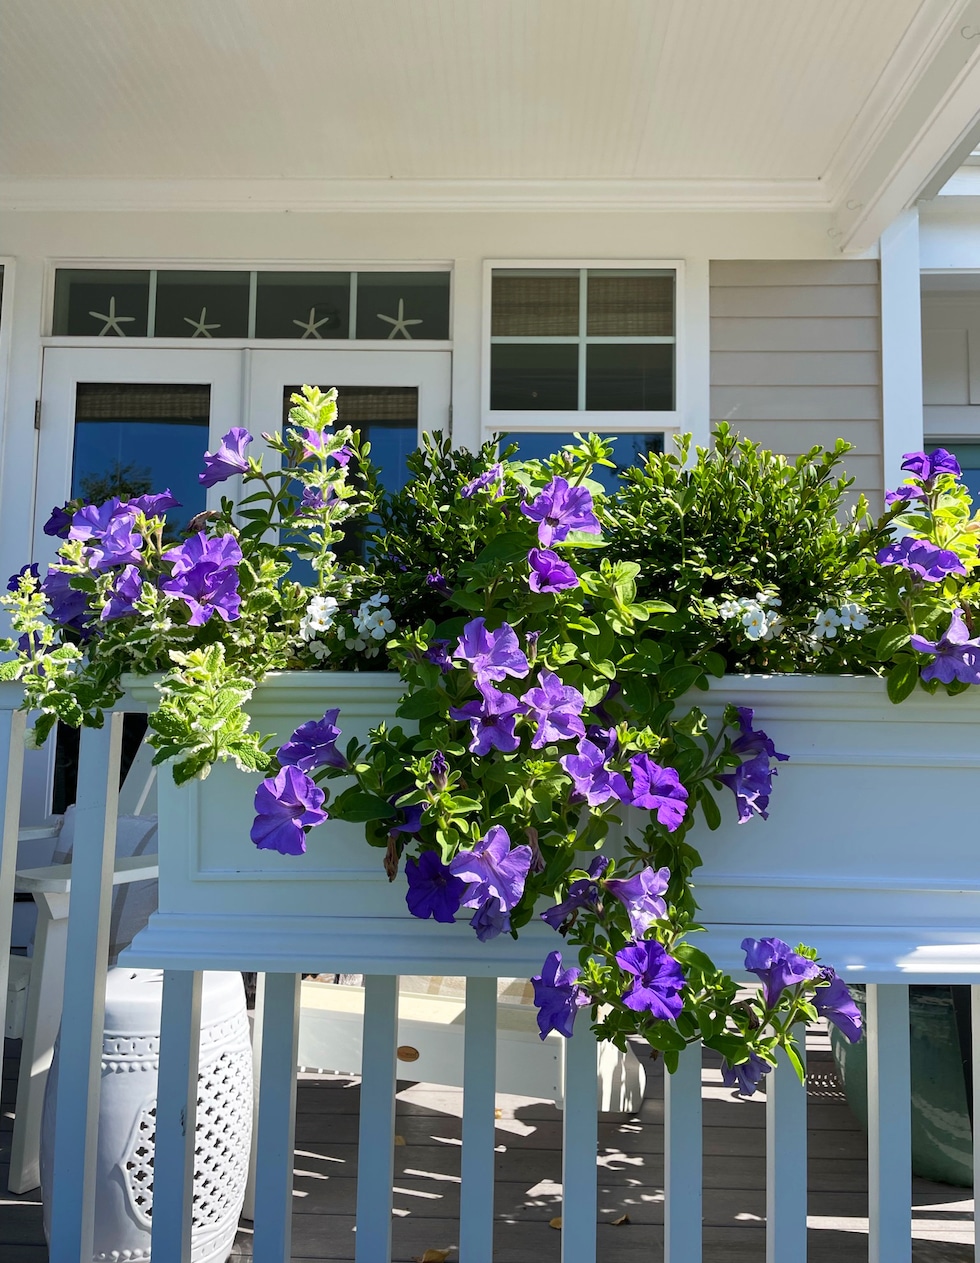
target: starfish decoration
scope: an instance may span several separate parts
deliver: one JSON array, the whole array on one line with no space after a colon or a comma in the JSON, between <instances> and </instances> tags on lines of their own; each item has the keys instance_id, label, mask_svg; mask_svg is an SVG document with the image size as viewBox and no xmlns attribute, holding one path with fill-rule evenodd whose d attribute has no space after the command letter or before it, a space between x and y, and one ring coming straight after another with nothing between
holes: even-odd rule
<instances>
[{"instance_id":1,"label":"starfish decoration","mask_svg":"<svg viewBox=\"0 0 980 1263\"><path fill-rule=\"evenodd\" d=\"M393 339L400 332L404 338L411 340L412 336L408 330L408 326L423 324L422 318L406 319L404 313L404 300L399 298L397 318L377 313L377 317L383 321L393 326L387 340Z\"/></svg>"},{"instance_id":2,"label":"starfish decoration","mask_svg":"<svg viewBox=\"0 0 980 1263\"><path fill-rule=\"evenodd\" d=\"M192 337L203 336L207 338L211 338L211 330L215 330L221 327L220 323L206 324L206 307L202 307L200 316L196 321L190 317L183 317L184 322L190 324L193 330Z\"/></svg>"},{"instance_id":3,"label":"starfish decoration","mask_svg":"<svg viewBox=\"0 0 980 1263\"><path fill-rule=\"evenodd\" d=\"M88 314L92 317L106 322L97 336L104 336L111 331L121 337L125 337L125 331L121 328L121 324L135 321L135 317L117 316L115 307L116 301L115 296L110 296L108 313L99 313L91 310Z\"/></svg>"},{"instance_id":4,"label":"starfish decoration","mask_svg":"<svg viewBox=\"0 0 980 1263\"><path fill-rule=\"evenodd\" d=\"M315 306L310 308L308 319L305 322L300 320L295 319L291 322L303 330L301 340L311 337L322 341L322 336L318 331L321 326L329 323L331 317L329 313L319 320L314 319L316 310Z\"/></svg>"}]
</instances>

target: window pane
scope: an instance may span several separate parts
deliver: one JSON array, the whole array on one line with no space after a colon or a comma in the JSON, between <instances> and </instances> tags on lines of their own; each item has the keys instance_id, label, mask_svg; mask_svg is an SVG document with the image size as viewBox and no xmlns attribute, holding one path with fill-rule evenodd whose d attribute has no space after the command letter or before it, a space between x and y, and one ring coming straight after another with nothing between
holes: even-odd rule
<instances>
[{"instance_id":1,"label":"window pane","mask_svg":"<svg viewBox=\"0 0 980 1263\"><path fill-rule=\"evenodd\" d=\"M602 336L674 336L674 292L675 274L671 272L621 272L596 270L588 272L587 291L587 334Z\"/></svg>"},{"instance_id":2,"label":"window pane","mask_svg":"<svg viewBox=\"0 0 980 1263\"><path fill-rule=\"evenodd\" d=\"M519 460L546 459L557 453L566 445L578 443L572 433L533 433L522 432L504 435L500 442L501 451L514 441L518 444L518 451L512 459ZM638 463L650 452L662 452L664 448L664 436L660 431L616 436L602 436L613 445L613 458L619 470ZM603 466L596 466L590 476L608 491L613 491L618 483L617 470L611 470Z\"/></svg>"},{"instance_id":3,"label":"window pane","mask_svg":"<svg viewBox=\"0 0 980 1263\"><path fill-rule=\"evenodd\" d=\"M80 336L141 337L146 335L150 275L148 271L108 271L89 269L59 269L56 273L52 332L55 336L70 335Z\"/></svg>"},{"instance_id":4,"label":"window pane","mask_svg":"<svg viewBox=\"0 0 980 1263\"><path fill-rule=\"evenodd\" d=\"M79 383L77 387L73 468L71 494L99 503L115 495L125 499L138 495L161 492L169 487L183 507L168 512L168 538L173 538L192 516L205 509L205 490L198 481L209 439L210 387L206 385Z\"/></svg>"},{"instance_id":5,"label":"window pane","mask_svg":"<svg viewBox=\"0 0 980 1263\"><path fill-rule=\"evenodd\" d=\"M578 271L554 270L545 272L497 270L493 272L491 333L495 336L576 336L579 332L579 275Z\"/></svg>"},{"instance_id":6,"label":"window pane","mask_svg":"<svg viewBox=\"0 0 980 1263\"><path fill-rule=\"evenodd\" d=\"M400 273L362 272L357 275L357 339L430 339L445 340L449 338L450 273L446 272Z\"/></svg>"},{"instance_id":7,"label":"window pane","mask_svg":"<svg viewBox=\"0 0 980 1263\"><path fill-rule=\"evenodd\" d=\"M297 338L305 340L349 338L350 273L293 273L259 272L257 276L257 290L255 336L259 338Z\"/></svg>"},{"instance_id":8,"label":"window pane","mask_svg":"<svg viewBox=\"0 0 980 1263\"><path fill-rule=\"evenodd\" d=\"M980 508L980 443L958 443L954 441L928 440L925 445L928 452L940 446L946 447L957 459L962 469L962 481L969 491L974 503L974 508Z\"/></svg>"},{"instance_id":9,"label":"window pane","mask_svg":"<svg viewBox=\"0 0 980 1263\"><path fill-rule=\"evenodd\" d=\"M586 406L587 411L672 411L674 407L674 391L673 374L674 346L670 344L594 344L587 347Z\"/></svg>"},{"instance_id":10,"label":"window pane","mask_svg":"<svg viewBox=\"0 0 980 1263\"><path fill-rule=\"evenodd\" d=\"M492 344L491 349L491 410L576 410L578 406L578 365L579 347L575 344Z\"/></svg>"},{"instance_id":11,"label":"window pane","mask_svg":"<svg viewBox=\"0 0 980 1263\"><path fill-rule=\"evenodd\" d=\"M155 334L162 337L208 338L245 337L248 332L249 272L186 272L160 271L157 275Z\"/></svg>"}]
</instances>

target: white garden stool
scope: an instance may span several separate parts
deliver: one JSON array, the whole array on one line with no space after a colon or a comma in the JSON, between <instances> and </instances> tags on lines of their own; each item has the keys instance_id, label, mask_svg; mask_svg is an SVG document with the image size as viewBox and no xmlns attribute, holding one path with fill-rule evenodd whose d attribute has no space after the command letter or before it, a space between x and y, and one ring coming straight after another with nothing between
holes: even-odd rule
<instances>
[{"instance_id":1,"label":"white garden stool","mask_svg":"<svg viewBox=\"0 0 980 1263\"><path fill-rule=\"evenodd\" d=\"M95 1193L94 1263L150 1260L155 1117L163 971L118 967L108 970L107 979ZM232 1247L242 1207L248 1173L253 1099L251 1044L241 974L209 972L203 974L192 1242L192 1263L224 1263ZM59 1054L57 1043L44 1099L40 1161L45 1235L50 1228L55 1099Z\"/></svg>"}]
</instances>

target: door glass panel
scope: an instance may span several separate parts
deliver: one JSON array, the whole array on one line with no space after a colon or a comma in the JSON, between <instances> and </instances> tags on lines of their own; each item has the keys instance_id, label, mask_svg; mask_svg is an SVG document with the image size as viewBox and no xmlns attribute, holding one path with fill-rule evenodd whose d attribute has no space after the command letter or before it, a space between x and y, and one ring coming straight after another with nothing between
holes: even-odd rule
<instances>
[{"instance_id":1,"label":"door glass panel","mask_svg":"<svg viewBox=\"0 0 980 1263\"><path fill-rule=\"evenodd\" d=\"M345 339L349 337L350 293L350 273L314 273L258 272L257 281L255 337L260 338L283 338L309 340Z\"/></svg>"},{"instance_id":2,"label":"door glass panel","mask_svg":"<svg viewBox=\"0 0 980 1263\"><path fill-rule=\"evenodd\" d=\"M59 269L56 274L52 331L55 336L64 335L117 337L146 337L150 279L150 271L104 271L93 269Z\"/></svg>"},{"instance_id":3,"label":"door glass panel","mask_svg":"<svg viewBox=\"0 0 980 1263\"><path fill-rule=\"evenodd\" d=\"M449 310L450 276L449 272L427 272L419 273L399 272L385 273L363 272L357 274L357 339L411 340L428 339L446 340L449 336Z\"/></svg>"},{"instance_id":4,"label":"door glass panel","mask_svg":"<svg viewBox=\"0 0 980 1263\"><path fill-rule=\"evenodd\" d=\"M159 271L157 277L155 332L159 337L208 338L246 337L248 333L249 272L201 272Z\"/></svg>"},{"instance_id":5,"label":"door glass panel","mask_svg":"<svg viewBox=\"0 0 980 1263\"><path fill-rule=\"evenodd\" d=\"M79 383L77 388L71 497L80 496L97 503L116 495L123 499L170 489L183 506L168 513L168 537L174 537L190 518L205 508L206 491L197 480L209 442L210 385L123 383Z\"/></svg>"},{"instance_id":6,"label":"door glass panel","mask_svg":"<svg viewBox=\"0 0 980 1263\"><path fill-rule=\"evenodd\" d=\"M618 481L618 471L641 462L648 453L661 453L664 449L664 436L662 432L647 432L602 437L613 446L612 460L617 464L617 471L602 466L594 466L591 478L602 485L608 492L615 491ZM518 450L511 459L518 460L544 460L557 453L566 445L579 443L573 433L541 432L520 432L502 435L499 446L503 451L510 443L518 443Z\"/></svg>"}]
</instances>

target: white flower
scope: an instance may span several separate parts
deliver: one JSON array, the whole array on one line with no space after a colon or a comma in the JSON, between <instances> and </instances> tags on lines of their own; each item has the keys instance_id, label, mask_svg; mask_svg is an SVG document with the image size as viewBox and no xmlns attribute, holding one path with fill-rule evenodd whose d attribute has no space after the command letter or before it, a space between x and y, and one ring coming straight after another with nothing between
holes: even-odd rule
<instances>
[{"instance_id":1,"label":"white flower","mask_svg":"<svg viewBox=\"0 0 980 1263\"><path fill-rule=\"evenodd\" d=\"M333 625L338 607L338 602L334 597L316 595L310 601L305 612L300 621L300 637L307 641L312 641L319 633L328 631Z\"/></svg>"},{"instance_id":2,"label":"white flower","mask_svg":"<svg viewBox=\"0 0 980 1263\"><path fill-rule=\"evenodd\" d=\"M785 625L785 621L780 615L777 614L767 617L766 628L762 637L766 641L771 641L782 631Z\"/></svg>"},{"instance_id":3,"label":"white flower","mask_svg":"<svg viewBox=\"0 0 980 1263\"><path fill-rule=\"evenodd\" d=\"M318 659L323 660L330 656L331 649L329 644L321 640L312 640L309 644L308 648L312 656Z\"/></svg>"},{"instance_id":4,"label":"white flower","mask_svg":"<svg viewBox=\"0 0 980 1263\"><path fill-rule=\"evenodd\" d=\"M367 640L383 640L395 630L396 626L387 607L389 600L389 596L376 594L362 602L354 618L354 630L358 637Z\"/></svg>"},{"instance_id":5,"label":"white flower","mask_svg":"<svg viewBox=\"0 0 980 1263\"><path fill-rule=\"evenodd\" d=\"M843 628L859 632L867 628L869 621L867 614L856 602L849 602L842 605L840 611L840 623Z\"/></svg>"},{"instance_id":6,"label":"white flower","mask_svg":"<svg viewBox=\"0 0 980 1263\"><path fill-rule=\"evenodd\" d=\"M726 600L718 607L719 616L726 620L740 617L743 611L741 606L736 600Z\"/></svg>"},{"instance_id":7,"label":"white flower","mask_svg":"<svg viewBox=\"0 0 980 1263\"><path fill-rule=\"evenodd\" d=\"M752 609L747 609L741 619L745 635L751 640L757 640L763 637L767 628L767 621L765 613L761 608L756 607Z\"/></svg>"},{"instance_id":8,"label":"white flower","mask_svg":"<svg viewBox=\"0 0 980 1263\"><path fill-rule=\"evenodd\" d=\"M362 653L367 647L367 641L358 636L356 637L347 637L344 642L346 648L354 650Z\"/></svg>"},{"instance_id":9,"label":"white flower","mask_svg":"<svg viewBox=\"0 0 980 1263\"><path fill-rule=\"evenodd\" d=\"M756 601L759 605L777 608L781 607L782 603L780 598L771 594L763 592L756 593Z\"/></svg>"},{"instance_id":10,"label":"white flower","mask_svg":"<svg viewBox=\"0 0 980 1263\"><path fill-rule=\"evenodd\" d=\"M838 613L831 607L815 617L812 635L817 638L832 638L836 636L838 629L841 625L841 619Z\"/></svg>"}]
</instances>

